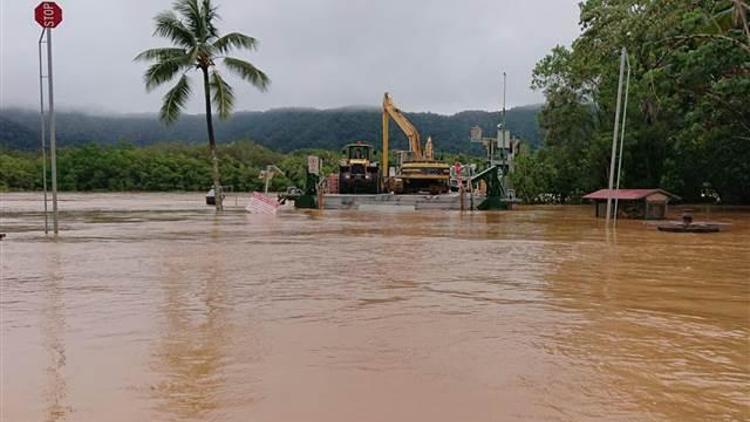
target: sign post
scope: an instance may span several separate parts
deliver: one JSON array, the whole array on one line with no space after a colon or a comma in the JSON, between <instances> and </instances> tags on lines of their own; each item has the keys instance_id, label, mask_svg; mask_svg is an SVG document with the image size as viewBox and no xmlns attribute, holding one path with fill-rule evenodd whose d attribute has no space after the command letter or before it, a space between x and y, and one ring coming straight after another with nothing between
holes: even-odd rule
<instances>
[{"instance_id":1,"label":"sign post","mask_svg":"<svg viewBox=\"0 0 750 422\"><path fill-rule=\"evenodd\" d=\"M44 99L44 74L43 65L42 46L44 43L44 37L46 30L42 29L38 43L39 77L40 109L40 137L41 143L43 164L42 169L43 190L44 212L44 232L48 236L49 228L48 195L47 172L47 164L46 127L46 123Z\"/></svg>"},{"instance_id":2,"label":"sign post","mask_svg":"<svg viewBox=\"0 0 750 422\"><path fill-rule=\"evenodd\" d=\"M35 21L46 31L47 57L48 105L49 110L48 117L49 138L51 167L53 222L53 231L54 235L58 235L58 215L57 192L56 140L54 104L53 76L52 55L52 29L57 27L62 21L62 9L54 2L44 1L37 6L34 10ZM40 47L42 42L40 37Z\"/></svg>"}]
</instances>

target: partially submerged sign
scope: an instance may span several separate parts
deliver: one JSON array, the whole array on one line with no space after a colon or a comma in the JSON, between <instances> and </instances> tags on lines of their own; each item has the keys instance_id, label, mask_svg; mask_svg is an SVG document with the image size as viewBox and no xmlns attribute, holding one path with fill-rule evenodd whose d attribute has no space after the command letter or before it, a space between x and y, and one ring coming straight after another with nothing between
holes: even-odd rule
<instances>
[{"instance_id":1,"label":"partially submerged sign","mask_svg":"<svg viewBox=\"0 0 750 422\"><path fill-rule=\"evenodd\" d=\"M246 209L249 213L260 214L275 214L280 205L278 201L271 197L262 193L258 192L252 192L251 195L250 201Z\"/></svg>"}]
</instances>

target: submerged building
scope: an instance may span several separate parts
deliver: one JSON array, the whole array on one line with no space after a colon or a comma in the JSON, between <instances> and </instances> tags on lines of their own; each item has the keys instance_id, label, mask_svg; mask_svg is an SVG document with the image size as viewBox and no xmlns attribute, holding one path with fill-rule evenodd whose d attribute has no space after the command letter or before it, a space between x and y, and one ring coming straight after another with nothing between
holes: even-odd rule
<instances>
[{"instance_id":1,"label":"submerged building","mask_svg":"<svg viewBox=\"0 0 750 422\"><path fill-rule=\"evenodd\" d=\"M618 203L617 217L622 218L645 219L652 220L665 218L668 211L668 205L671 200L675 201L681 198L662 189L654 188L652 189L601 189L595 192L583 196L583 199L593 201L595 206L595 213L596 217L606 217L606 205L608 198L616 199Z\"/></svg>"}]
</instances>

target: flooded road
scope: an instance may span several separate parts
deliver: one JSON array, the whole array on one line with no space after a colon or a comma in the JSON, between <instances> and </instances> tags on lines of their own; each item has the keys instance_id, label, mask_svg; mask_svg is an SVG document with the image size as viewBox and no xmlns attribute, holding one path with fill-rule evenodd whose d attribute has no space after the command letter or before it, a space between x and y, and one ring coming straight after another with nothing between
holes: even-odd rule
<instances>
[{"instance_id":1,"label":"flooded road","mask_svg":"<svg viewBox=\"0 0 750 422\"><path fill-rule=\"evenodd\" d=\"M337 421L680 420L746 420L750 418L750 213L712 211L709 219L731 223L726 232L702 235L661 233L641 221L619 221L616 232L607 232L588 207L542 207L495 213L294 211L273 217L250 215L235 208L216 218L200 194L62 194L61 238L55 242L44 238L38 194L2 194L0 231L9 234L1 243L1 421Z\"/></svg>"}]
</instances>

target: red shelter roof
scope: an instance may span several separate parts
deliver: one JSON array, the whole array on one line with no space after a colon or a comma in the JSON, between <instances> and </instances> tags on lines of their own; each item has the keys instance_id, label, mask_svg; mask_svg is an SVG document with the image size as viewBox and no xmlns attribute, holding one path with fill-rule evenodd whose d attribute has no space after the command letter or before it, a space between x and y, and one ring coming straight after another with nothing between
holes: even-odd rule
<instances>
[{"instance_id":1,"label":"red shelter roof","mask_svg":"<svg viewBox=\"0 0 750 422\"><path fill-rule=\"evenodd\" d=\"M609 198L621 200L637 200L642 199L656 193L660 193L675 199L679 199L679 197L664 190L660 189L611 189L601 189L597 191L583 196L583 199L596 200L605 200Z\"/></svg>"}]
</instances>

